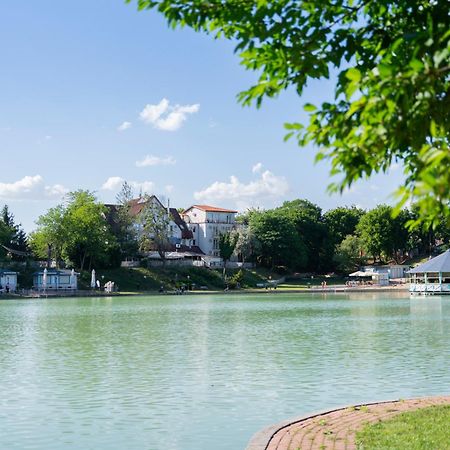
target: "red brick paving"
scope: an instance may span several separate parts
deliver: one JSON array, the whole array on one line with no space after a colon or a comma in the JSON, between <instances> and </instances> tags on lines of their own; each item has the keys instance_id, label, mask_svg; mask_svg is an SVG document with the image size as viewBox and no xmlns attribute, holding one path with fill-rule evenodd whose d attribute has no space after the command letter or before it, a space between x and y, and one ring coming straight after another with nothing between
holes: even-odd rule
<instances>
[{"instance_id":1,"label":"red brick paving","mask_svg":"<svg viewBox=\"0 0 450 450\"><path fill-rule=\"evenodd\" d=\"M450 396L441 396L416 399L403 400L357 406L321 414L316 416L302 419L280 429L273 434L269 441L250 444L248 448L266 450L356 450L355 433L367 423L372 423L388 419L400 413L435 405L450 404Z\"/></svg>"}]
</instances>

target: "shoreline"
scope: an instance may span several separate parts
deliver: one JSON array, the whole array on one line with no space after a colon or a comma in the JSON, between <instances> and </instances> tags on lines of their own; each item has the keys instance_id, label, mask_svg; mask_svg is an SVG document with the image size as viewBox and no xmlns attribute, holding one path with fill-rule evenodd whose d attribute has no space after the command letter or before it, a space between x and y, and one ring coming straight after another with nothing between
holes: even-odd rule
<instances>
[{"instance_id":1,"label":"shoreline","mask_svg":"<svg viewBox=\"0 0 450 450\"><path fill-rule=\"evenodd\" d=\"M340 450L356 450L356 432L367 423L375 423L388 419L404 412L433 406L450 404L450 396L441 395L429 397L373 402L355 405L351 405L317 412L290 419L268 426L254 434L247 445L246 450L293 450L301 448L307 448L313 450L323 450L327 449Z\"/></svg>"},{"instance_id":2,"label":"shoreline","mask_svg":"<svg viewBox=\"0 0 450 450\"><path fill-rule=\"evenodd\" d=\"M409 293L409 286L406 284L403 285L385 286L360 286L352 287L340 285L321 287L299 288L273 288L269 289L261 288L254 288L230 290L202 290L186 291L182 294L172 291L162 293L157 291L121 292L114 292L108 293L101 291L80 290L75 292L69 292L65 293L59 292L36 293L23 295L17 294L0 295L0 300L34 299L51 298L108 297L147 296L188 295L239 295L262 294L270 295L273 294L279 295L288 294L304 294L308 293L319 294L338 294L361 293L390 292L394 292Z\"/></svg>"}]
</instances>

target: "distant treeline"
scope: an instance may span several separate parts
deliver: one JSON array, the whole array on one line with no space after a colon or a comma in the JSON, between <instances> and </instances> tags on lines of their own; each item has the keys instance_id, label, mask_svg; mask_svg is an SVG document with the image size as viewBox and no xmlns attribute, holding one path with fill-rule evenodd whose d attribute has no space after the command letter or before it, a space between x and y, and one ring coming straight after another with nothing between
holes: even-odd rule
<instances>
[{"instance_id":1,"label":"distant treeline","mask_svg":"<svg viewBox=\"0 0 450 450\"><path fill-rule=\"evenodd\" d=\"M243 258L252 260L266 267L283 267L290 271L319 272L339 271L344 272L351 271L368 262L380 263L392 261L396 263L402 263L413 253L430 253L437 243L448 244L450 237L448 222L444 221L435 229L420 229L410 230L410 225L416 222L417 212L414 208L401 210L394 218L393 208L387 205L380 205L368 211L353 206L347 207L338 207L325 212L318 206L307 200L286 201L280 207L269 210L250 210L238 219L248 226L238 233L248 235L239 239L236 251L241 253ZM240 247L239 241L247 244Z\"/></svg>"}]
</instances>

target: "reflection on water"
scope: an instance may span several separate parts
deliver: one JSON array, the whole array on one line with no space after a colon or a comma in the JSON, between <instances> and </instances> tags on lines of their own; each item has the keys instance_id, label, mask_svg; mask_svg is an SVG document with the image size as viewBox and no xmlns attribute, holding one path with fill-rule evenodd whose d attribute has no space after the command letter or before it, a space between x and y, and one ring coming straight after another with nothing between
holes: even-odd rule
<instances>
[{"instance_id":1,"label":"reflection on water","mask_svg":"<svg viewBox=\"0 0 450 450\"><path fill-rule=\"evenodd\" d=\"M450 373L446 368L450 357L450 298L429 297L423 298L384 298L385 294L354 294L350 297L329 295L202 296L98 299L11 301L0 303L0 449L129 449L224 450L244 448L252 434L266 424L311 411L362 401L448 393Z\"/></svg>"}]
</instances>

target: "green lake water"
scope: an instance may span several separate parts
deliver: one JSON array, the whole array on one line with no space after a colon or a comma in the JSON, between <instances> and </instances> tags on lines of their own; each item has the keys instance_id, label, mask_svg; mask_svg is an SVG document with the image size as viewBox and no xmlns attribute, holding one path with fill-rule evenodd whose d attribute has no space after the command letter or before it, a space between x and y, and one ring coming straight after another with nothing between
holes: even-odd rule
<instances>
[{"instance_id":1,"label":"green lake water","mask_svg":"<svg viewBox=\"0 0 450 450\"><path fill-rule=\"evenodd\" d=\"M381 293L369 295L269 295L174 296L0 301L0 449L91 450L243 450L252 434L266 425L304 413L360 402L450 393L450 297L409 298L408 293L392 299Z\"/></svg>"}]
</instances>

